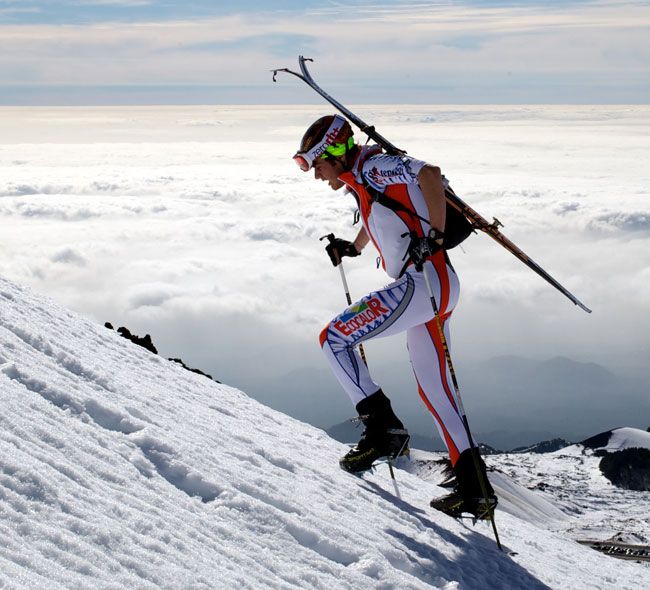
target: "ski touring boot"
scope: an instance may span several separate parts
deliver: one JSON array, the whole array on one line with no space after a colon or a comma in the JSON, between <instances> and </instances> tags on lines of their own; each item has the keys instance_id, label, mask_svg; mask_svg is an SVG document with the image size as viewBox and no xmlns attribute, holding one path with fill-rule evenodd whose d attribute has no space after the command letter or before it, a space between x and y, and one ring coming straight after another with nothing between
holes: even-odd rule
<instances>
[{"instance_id":1,"label":"ski touring boot","mask_svg":"<svg viewBox=\"0 0 650 590\"><path fill-rule=\"evenodd\" d=\"M487 498L485 498L480 485L471 449L467 449L461 453L453 469L455 477L454 491L447 495L431 500L430 506L455 518L461 518L466 514L470 514L474 521L481 520L491 520L498 501L493 489L487 477L484 461L479 458L479 464L486 487Z\"/></svg>"},{"instance_id":2,"label":"ski touring boot","mask_svg":"<svg viewBox=\"0 0 650 590\"><path fill-rule=\"evenodd\" d=\"M408 444L410 437L402 423L393 412L390 401L380 389L375 393L361 401L356 407L359 417L365 428L360 440L339 462L341 469L355 474L370 469L377 460L385 457L390 460L403 456L409 456L409 449Z\"/></svg>"},{"instance_id":3,"label":"ski touring boot","mask_svg":"<svg viewBox=\"0 0 650 590\"><path fill-rule=\"evenodd\" d=\"M434 499L430 502L430 506L446 514L455 518L462 518L464 514L471 514L472 520L491 520L493 511L497 504L497 499L495 495L488 496L488 502L482 497L466 499L456 492Z\"/></svg>"}]
</instances>

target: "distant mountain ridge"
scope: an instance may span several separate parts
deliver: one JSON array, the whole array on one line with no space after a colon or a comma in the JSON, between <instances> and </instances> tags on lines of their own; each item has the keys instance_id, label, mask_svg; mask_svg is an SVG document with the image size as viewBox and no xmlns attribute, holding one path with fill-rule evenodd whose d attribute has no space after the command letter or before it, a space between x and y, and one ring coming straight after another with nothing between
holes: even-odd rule
<instances>
[{"instance_id":1,"label":"distant mountain ridge","mask_svg":"<svg viewBox=\"0 0 650 590\"><path fill-rule=\"evenodd\" d=\"M562 438L554 438L554 439L543 441L532 445L521 447L516 447L509 452L513 453L548 453L556 451L571 445L572 443Z\"/></svg>"},{"instance_id":2,"label":"distant mountain ridge","mask_svg":"<svg viewBox=\"0 0 650 590\"><path fill-rule=\"evenodd\" d=\"M554 439L542 441L525 447L518 447L508 451L497 449L485 443L478 443L482 455L495 455L509 453L550 453L574 444L562 438L556 438ZM336 440L346 443L353 443L357 442L363 430L362 426L353 422L348 420L326 429L327 434ZM442 443L431 437L428 437L418 433L411 433L410 447L428 451L444 451L445 448Z\"/></svg>"},{"instance_id":3,"label":"distant mountain ridge","mask_svg":"<svg viewBox=\"0 0 650 590\"><path fill-rule=\"evenodd\" d=\"M475 439L498 450L526 448L555 439L575 442L620 423L643 429L648 425L639 422L650 414L650 397L647 383L640 379L619 376L599 364L558 357L539 361L516 356L502 356L476 363L458 363L458 373L464 403ZM256 382L253 375L242 376L240 384L256 399L278 410L330 432L338 441L353 442L357 440L359 433L345 420L355 414L349 399L327 368L300 367L288 373L269 380ZM410 373L382 380L382 384L412 436L414 446L423 450L442 450L444 446L438 435L431 416L415 393Z\"/></svg>"},{"instance_id":4,"label":"distant mountain ridge","mask_svg":"<svg viewBox=\"0 0 650 590\"><path fill-rule=\"evenodd\" d=\"M597 363L576 361L563 357L555 357L541 362L514 356L503 356L465 367L462 373L463 398L471 424L477 438L497 448L510 448L531 445L542 439L562 438L566 440L579 440L593 433L608 429L613 424L625 424L639 428L646 428L644 422L650 414L650 399L647 382L617 375ZM513 434L522 439L526 432L531 433L529 440L515 441ZM533 431L546 432L545 436L533 435Z\"/></svg>"}]
</instances>

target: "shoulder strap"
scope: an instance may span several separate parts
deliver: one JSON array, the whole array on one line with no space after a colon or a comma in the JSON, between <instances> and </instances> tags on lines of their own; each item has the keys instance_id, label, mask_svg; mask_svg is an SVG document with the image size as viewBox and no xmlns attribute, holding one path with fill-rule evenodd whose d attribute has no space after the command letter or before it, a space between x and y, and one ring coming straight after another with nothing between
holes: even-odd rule
<instances>
[{"instance_id":1,"label":"shoulder strap","mask_svg":"<svg viewBox=\"0 0 650 590\"><path fill-rule=\"evenodd\" d=\"M388 196L383 192L373 187L365 177L363 171L363 167L366 161L375 154L371 153L364 157L359 166L359 175L365 188L371 196L373 202L376 202L394 211L399 211L404 212L430 225L430 220L420 216L417 212L394 199Z\"/></svg>"},{"instance_id":2,"label":"shoulder strap","mask_svg":"<svg viewBox=\"0 0 650 590\"><path fill-rule=\"evenodd\" d=\"M475 231L476 227L463 214L450 204L448 199L446 205L446 216L445 231L443 232L445 243L444 249L446 250L454 248L461 243ZM362 173L361 175L364 185L371 197L373 202L376 202L394 211L399 211L404 212L426 223L430 226L430 221L420 215L415 211L371 186ZM445 187L445 197L453 193L450 188Z\"/></svg>"},{"instance_id":3,"label":"shoulder strap","mask_svg":"<svg viewBox=\"0 0 650 590\"><path fill-rule=\"evenodd\" d=\"M372 198L372 201L384 206L396 212L400 211L406 213L411 216L418 218L430 225L430 221L417 214L417 212L404 205L398 201L388 196L384 193L371 186L363 175L363 171L361 169L360 174L364 186ZM407 252L404 264L398 276L401 278L412 261L411 255Z\"/></svg>"},{"instance_id":4,"label":"shoulder strap","mask_svg":"<svg viewBox=\"0 0 650 590\"><path fill-rule=\"evenodd\" d=\"M421 216L415 211L396 200L388 196L384 193L371 186L361 172L361 176L365 188L371 196L373 202L376 202L394 211L399 211L404 212L423 221L430 225L430 220L427 219Z\"/></svg>"}]
</instances>

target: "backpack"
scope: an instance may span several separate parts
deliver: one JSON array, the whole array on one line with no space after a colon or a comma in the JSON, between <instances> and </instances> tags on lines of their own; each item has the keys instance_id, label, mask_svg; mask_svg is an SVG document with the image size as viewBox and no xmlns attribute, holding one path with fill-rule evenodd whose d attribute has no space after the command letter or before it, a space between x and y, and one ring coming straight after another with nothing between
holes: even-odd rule
<instances>
[{"instance_id":1,"label":"backpack","mask_svg":"<svg viewBox=\"0 0 650 590\"><path fill-rule=\"evenodd\" d=\"M457 209L447 201L446 204L446 218L444 232L443 247L446 251L456 247L466 239L474 232L474 227L470 221ZM369 184L366 179L362 176L363 182L366 189L371 196L373 201L378 203L394 211L400 211L416 217L429 224L429 220L424 218L398 201L389 197L384 193L376 189ZM450 188L446 187L445 194L449 193L454 194Z\"/></svg>"}]
</instances>

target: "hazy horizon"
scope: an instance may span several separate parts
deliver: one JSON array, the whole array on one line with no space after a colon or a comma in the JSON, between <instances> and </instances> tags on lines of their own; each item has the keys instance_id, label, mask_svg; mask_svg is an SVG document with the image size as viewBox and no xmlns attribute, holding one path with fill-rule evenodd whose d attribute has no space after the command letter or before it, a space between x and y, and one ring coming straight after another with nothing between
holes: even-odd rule
<instances>
[{"instance_id":1,"label":"hazy horizon","mask_svg":"<svg viewBox=\"0 0 650 590\"><path fill-rule=\"evenodd\" d=\"M29 85L1 86L0 108L100 108L215 107L315 107L332 108L317 94L304 96L299 100L291 100L284 96L264 101L259 100L259 89L267 88L268 84L259 84L248 89L245 94L250 93L250 97L243 95L235 97L232 91L220 95L210 92L222 88L208 85L199 85L192 87L202 91L197 95L187 93L187 87L181 86L164 87L135 85L126 87L118 86L33 86ZM390 93L378 92L372 95L373 101L359 100L364 95L353 89L330 85L325 88L332 95L350 97L346 102L348 107L371 106L392 106L396 104L407 106L491 107L544 106L557 107L606 106L649 106L650 102L647 94L635 101L616 100L606 101L572 100L519 100L503 98L499 101L465 99L452 102L423 96L420 100L394 102ZM286 94L295 96L298 82L291 78L279 78L276 84L287 85ZM115 90L127 93L119 97ZM69 95L74 90L75 96Z\"/></svg>"}]
</instances>

